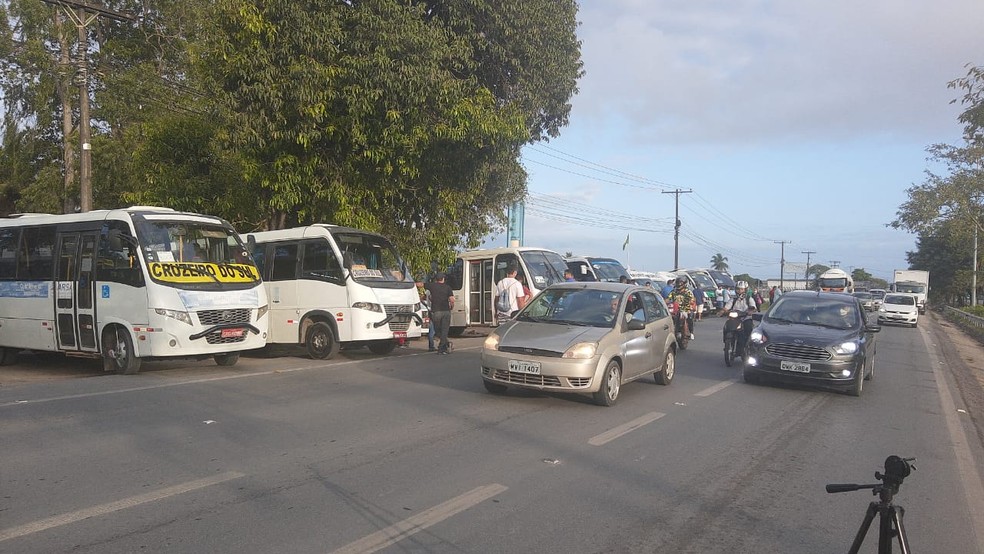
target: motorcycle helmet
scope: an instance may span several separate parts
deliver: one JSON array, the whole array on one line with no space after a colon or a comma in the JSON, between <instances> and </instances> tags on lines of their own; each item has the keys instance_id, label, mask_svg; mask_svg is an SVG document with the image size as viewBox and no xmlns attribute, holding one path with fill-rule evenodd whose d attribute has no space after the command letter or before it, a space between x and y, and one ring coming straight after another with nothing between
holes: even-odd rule
<instances>
[{"instance_id":1,"label":"motorcycle helmet","mask_svg":"<svg viewBox=\"0 0 984 554\"><path fill-rule=\"evenodd\" d=\"M688 285L687 280L686 278L682 277L678 277L675 282L676 288L683 288L687 286Z\"/></svg>"},{"instance_id":2,"label":"motorcycle helmet","mask_svg":"<svg viewBox=\"0 0 984 554\"><path fill-rule=\"evenodd\" d=\"M736 288L739 289L747 289L749 285L748 284L747 282L742 280L743 281L738 281L736 284Z\"/></svg>"}]
</instances>

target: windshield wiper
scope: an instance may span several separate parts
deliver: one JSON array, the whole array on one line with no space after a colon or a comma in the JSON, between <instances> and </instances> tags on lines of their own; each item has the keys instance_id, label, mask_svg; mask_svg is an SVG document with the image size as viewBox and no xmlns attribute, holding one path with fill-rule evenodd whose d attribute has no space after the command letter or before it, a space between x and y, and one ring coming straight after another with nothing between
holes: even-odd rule
<instances>
[{"instance_id":1,"label":"windshield wiper","mask_svg":"<svg viewBox=\"0 0 984 554\"><path fill-rule=\"evenodd\" d=\"M559 320L553 320L550 322L569 325L578 326L591 326L592 324L587 322L571 320L563 320L557 319Z\"/></svg>"}]
</instances>

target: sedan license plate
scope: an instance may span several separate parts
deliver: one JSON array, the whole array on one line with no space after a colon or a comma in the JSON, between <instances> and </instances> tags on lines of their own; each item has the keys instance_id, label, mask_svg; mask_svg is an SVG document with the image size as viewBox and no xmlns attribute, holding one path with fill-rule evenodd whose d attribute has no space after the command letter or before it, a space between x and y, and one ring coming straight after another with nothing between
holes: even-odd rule
<instances>
[{"instance_id":1,"label":"sedan license plate","mask_svg":"<svg viewBox=\"0 0 984 554\"><path fill-rule=\"evenodd\" d=\"M540 375L540 362L534 362L511 360L508 363L508 368L510 372Z\"/></svg>"},{"instance_id":2,"label":"sedan license plate","mask_svg":"<svg viewBox=\"0 0 984 554\"><path fill-rule=\"evenodd\" d=\"M220 337L224 338L236 338L241 337L245 334L245 329L238 328L240 329L222 329Z\"/></svg>"},{"instance_id":3,"label":"sedan license plate","mask_svg":"<svg viewBox=\"0 0 984 554\"><path fill-rule=\"evenodd\" d=\"M781 370L797 372L804 373L809 373L811 369L810 363L793 362L787 361L781 361L780 366Z\"/></svg>"}]
</instances>

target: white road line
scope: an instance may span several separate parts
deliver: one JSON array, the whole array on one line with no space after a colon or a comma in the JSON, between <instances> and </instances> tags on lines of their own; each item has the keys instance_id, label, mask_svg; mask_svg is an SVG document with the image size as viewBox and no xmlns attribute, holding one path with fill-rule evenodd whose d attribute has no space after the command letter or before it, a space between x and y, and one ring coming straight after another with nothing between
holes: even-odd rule
<instances>
[{"instance_id":1,"label":"white road line","mask_svg":"<svg viewBox=\"0 0 984 554\"><path fill-rule=\"evenodd\" d=\"M0 542L86 519L111 513L143 504L199 489L244 476L244 474L236 472L226 472L217 475L173 486L124 499L40 520L0 531Z\"/></svg>"},{"instance_id":2,"label":"white road line","mask_svg":"<svg viewBox=\"0 0 984 554\"><path fill-rule=\"evenodd\" d=\"M667 414L659 412L651 412L627 423L595 436L589 439L588 443L595 446L600 446L643 426L659 419Z\"/></svg>"},{"instance_id":3,"label":"white road line","mask_svg":"<svg viewBox=\"0 0 984 554\"><path fill-rule=\"evenodd\" d=\"M702 397L706 397L711 395L737 382L736 380L730 380L728 381L724 381L695 393L694 396Z\"/></svg>"},{"instance_id":4,"label":"white road line","mask_svg":"<svg viewBox=\"0 0 984 554\"><path fill-rule=\"evenodd\" d=\"M469 492L438 505L418 514L335 550L332 554L356 554L376 552L463 511L505 491L508 487L498 484L492 484L476 488Z\"/></svg>"},{"instance_id":5,"label":"white road line","mask_svg":"<svg viewBox=\"0 0 984 554\"><path fill-rule=\"evenodd\" d=\"M969 447L968 439L963 427L951 394L941 369L942 364L932 347L924 325L920 330L920 335L929 354L946 424L954 450L960 478L973 529L978 546L984 546L984 485Z\"/></svg>"}]
</instances>

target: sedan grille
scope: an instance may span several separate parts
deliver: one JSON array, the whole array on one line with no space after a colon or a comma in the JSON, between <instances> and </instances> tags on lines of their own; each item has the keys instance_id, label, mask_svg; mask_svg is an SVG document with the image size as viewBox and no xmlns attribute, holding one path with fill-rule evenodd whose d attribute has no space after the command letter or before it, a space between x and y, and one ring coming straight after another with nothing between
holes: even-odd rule
<instances>
[{"instance_id":1,"label":"sedan grille","mask_svg":"<svg viewBox=\"0 0 984 554\"><path fill-rule=\"evenodd\" d=\"M412 319L413 309L413 305L384 305L385 312L387 316L398 314L402 315L395 317L389 321L388 326L391 331L408 331Z\"/></svg>"},{"instance_id":2,"label":"sedan grille","mask_svg":"<svg viewBox=\"0 0 984 554\"><path fill-rule=\"evenodd\" d=\"M559 352L532 348L512 346L503 346L499 345L499 352L504 352L525 355L530 355L543 357L558 358L562 357L563 353Z\"/></svg>"},{"instance_id":3,"label":"sedan grille","mask_svg":"<svg viewBox=\"0 0 984 554\"><path fill-rule=\"evenodd\" d=\"M767 344L766 351L770 355L782 358L810 361L825 361L831 359L831 354L826 350L819 347L807 345L782 343Z\"/></svg>"},{"instance_id":4,"label":"sedan grille","mask_svg":"<svg viewBox=\"0 0 984 554\"><path fill-rule=\"evenodd\" d=\"M496 380L517 384L521 384L539 386L561 387L561 382L558 377L551 376L535 375L498 370L492 370L490 377Z\"/></svg>"}]
</instances>

